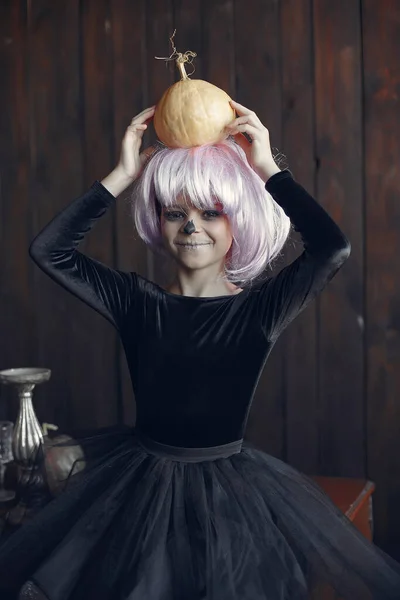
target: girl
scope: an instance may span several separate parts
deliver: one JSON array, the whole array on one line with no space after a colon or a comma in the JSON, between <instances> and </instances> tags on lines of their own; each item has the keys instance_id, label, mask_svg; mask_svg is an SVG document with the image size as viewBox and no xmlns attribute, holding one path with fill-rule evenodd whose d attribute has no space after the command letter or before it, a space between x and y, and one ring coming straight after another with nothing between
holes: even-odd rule
<instances>
[{"instance_id":1,"label":"girl","mask_svg":"<svg viewBox=\"0 0 400 600\"><path fill-rule=\"evenodd\" d=\"M287 172L279 169L272 156L268 131L253 112L235 102L231 103L239 115L228 131L232 137L221 144L190 149L153 148L139 154L143 133L154 114L154 106L134 117L123 140L120 162L113 172L66 208L33 240L30 256L48 275L105 317L118 331L127 356L137 405L137 426L108 429L83 440L87 468L73 475L64 493L9 539L0 550L0 580L4 590L14 594L22 587L19 597L58 600L305 600L328 583L346 600L400 598L400 566L367 541L310 480L286 464L243 443L246 422L257 380L272 348L282 331L327 284L349 256L351 246L341 231L314 199ZM116 271L78 252L79 242L121 193L136 179L133 210L137 231L151 248L168 253L176 263L176 275L166 290L134 273ZM305 248L300 257L274 277L256 279L282 250L291 225L301 233Z\"/></svg>"}]
</instances>

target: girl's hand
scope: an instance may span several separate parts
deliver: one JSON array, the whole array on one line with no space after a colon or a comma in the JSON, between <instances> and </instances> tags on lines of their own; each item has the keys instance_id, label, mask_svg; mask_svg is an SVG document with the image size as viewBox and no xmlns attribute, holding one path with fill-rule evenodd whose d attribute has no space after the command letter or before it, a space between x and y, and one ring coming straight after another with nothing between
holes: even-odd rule
<instances>
[{"instance_id":1,"label":"girl's hand","mask_svg":"<svg viewBox=\"0 0 400 600\"><path fill-rule=\"evenodd\" d=\"M261 122L257 115L251 110L232 100L230 100L231 106L235 109L239 116L231 124L226 127L226 132L233 136L235 140L243 149L250 165L263 181L265 182L274 174L280 171L274 160L271 149L269 131ZM246 138L243 133L248 135L251 141Z\"/></svg>"},{"instance_id":2,"label":"girl's hand","mask_svg":"<svg viewBox=\"0 0 400 600\"><path fill-rule=\"evenodd\" d=\"M140 154L140 149L144 132L147 128L149 123L154 116L155 106L153 106L144 110L132 119L131 123L128 127L122 142L122 146L121 150L120 159L117 169L120 172L129 180L134 181L139 175L152 152L153 148L150 148Z\"/></svg>"}]
</instances>

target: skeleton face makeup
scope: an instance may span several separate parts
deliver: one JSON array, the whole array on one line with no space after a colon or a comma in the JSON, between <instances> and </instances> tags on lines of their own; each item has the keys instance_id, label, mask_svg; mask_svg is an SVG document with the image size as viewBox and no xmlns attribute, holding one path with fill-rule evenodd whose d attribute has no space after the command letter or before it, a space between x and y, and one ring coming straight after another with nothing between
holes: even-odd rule
<instances>
[{"instance_id":1,"label":"skeleton face makeup","mask_svg":"<svg viewBox=\"0 0 400 600\"><path fill-rule=\"evenodd\" d=\"M184 228L183 232L189 235L192 234L195 230L196 229L193 223L193 221L188 221Z\"/></svg>"},{"instance_id":2,"label":"skeleton face makeup","mask_svg":"<svg viewBox=\"0 0 400 600\"><path fill-rule=\"evenodd\" d=\"M222 206L217 204L214 210L200 210L189 203L186 198L179 196L173 206L162 209L161 226L164 246L170 255L178 264L186 269L192 270L212 268L213 272L217 269L223 271L227 254L232 246L232 234L228 219L222 210Z\"/></svg>"}]
</instances>

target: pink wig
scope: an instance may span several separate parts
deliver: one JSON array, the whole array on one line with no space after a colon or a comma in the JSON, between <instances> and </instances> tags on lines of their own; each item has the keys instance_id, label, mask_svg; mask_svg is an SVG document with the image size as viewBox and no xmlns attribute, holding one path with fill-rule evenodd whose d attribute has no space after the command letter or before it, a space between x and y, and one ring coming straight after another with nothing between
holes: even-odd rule
<instances>
[{"instance_id":1,"label":"pink wig","mask_svg":"<svg viewBox=\"0 0 400 600\"><path fill-rule=\"evenodd\" d=\"M282 209L265 189L265 184L249 165L243 149L231 138L219 144L202 146L188 149L170 149L163 146L157 147L135 184L132 208L135 225L139 235L153 250L163 251L160 221L160 206L167 207L173 205L179 194L185 195L194 206L201 210L214 210L216 202L220 202L229 220L233 237L232 247L227 256L225 267L225 276L228 281L245 284L249 283L262 273L282 250L290 231L290 221Z\"/></svg>"}]
</instances>

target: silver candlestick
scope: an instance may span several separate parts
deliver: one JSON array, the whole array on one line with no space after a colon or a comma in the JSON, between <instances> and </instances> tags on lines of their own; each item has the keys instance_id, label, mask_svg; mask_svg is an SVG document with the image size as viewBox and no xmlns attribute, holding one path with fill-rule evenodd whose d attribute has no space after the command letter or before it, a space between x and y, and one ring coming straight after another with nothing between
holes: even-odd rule
<instances>
[{"instance_id":1,"label":"silver candlestick","mask_svg":"<svg viewBox=\"0 0 400 600\"><path fill-rule=\"evenodd\" d=\"M43 433L33 407L33 391L36 385L48 381L51 375L51 369L35 368L14 368L0 371L0 382L7 385L13 385L16 389L19 399L19 410L14 428L12 446L14 458L19 470L18 483L18 495L20 499L18 506L13 509L12 521L18 522L25 516L39 508L47 501L46 488L41 467L41 455L43 443Z\"/></svg>"}]
</instances>

